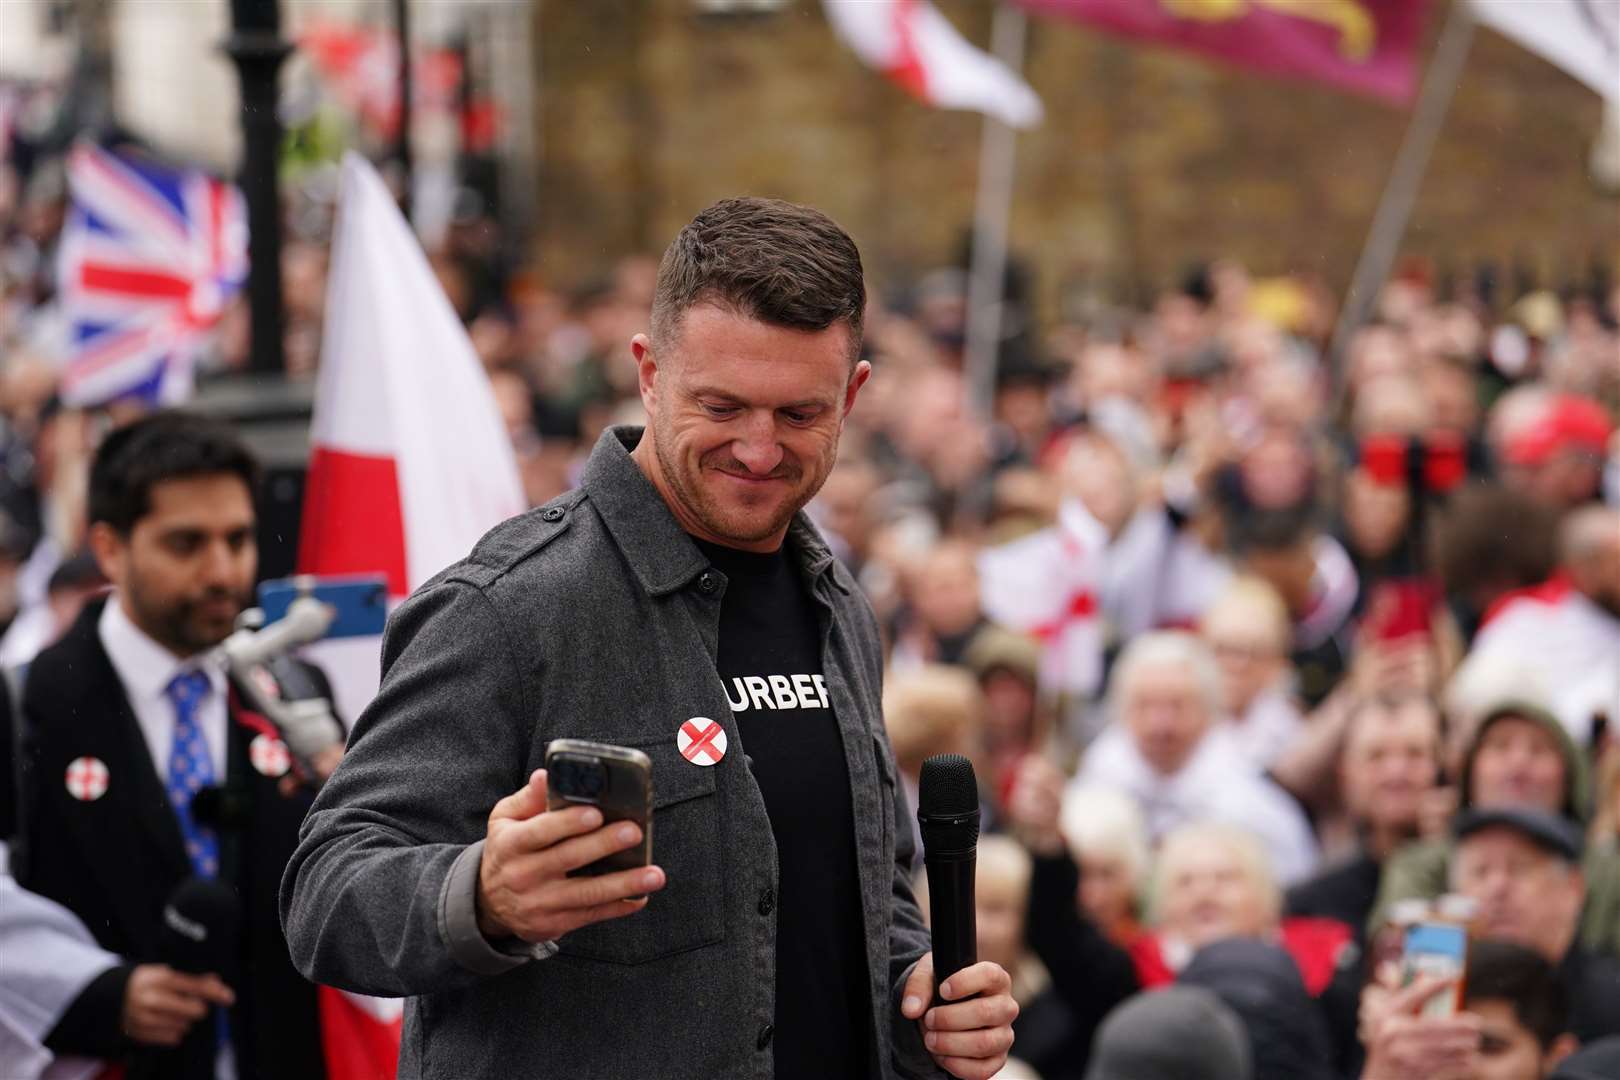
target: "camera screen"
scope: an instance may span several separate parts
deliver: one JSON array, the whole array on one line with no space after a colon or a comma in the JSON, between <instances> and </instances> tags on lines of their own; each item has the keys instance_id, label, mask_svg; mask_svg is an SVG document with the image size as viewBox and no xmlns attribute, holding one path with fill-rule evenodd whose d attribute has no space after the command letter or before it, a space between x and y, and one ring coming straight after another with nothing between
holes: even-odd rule
<instances>
[{"instance_id":1,"label":"camera screen","mask_svg":"<svg viewBox=\"0 0 1620 1080\"><path fill-rule=\"evenodd\" d=\"M593 802L598 800L605 794L608 783L608 772L605 764L600 759L560 753L550 763L549 782L561 797L568 800Z\"/></svg>"}]
</instances>

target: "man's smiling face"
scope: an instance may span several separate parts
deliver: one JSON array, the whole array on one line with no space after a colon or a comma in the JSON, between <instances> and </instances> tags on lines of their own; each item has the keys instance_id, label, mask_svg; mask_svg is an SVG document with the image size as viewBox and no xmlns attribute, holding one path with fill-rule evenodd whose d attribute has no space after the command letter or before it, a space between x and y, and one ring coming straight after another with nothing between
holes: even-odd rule
<instances>
[{"instance_id":1,"label":"man's smiling face","mask_svg":"<svg viewBox=\"0 0 1620 1080\"><path fill-rule=\"evenodd\" d=\"M868 362L853 363L850 327L841 321L817 332L774 326L714 304L699 304L685 311L673 340L653 344L640 335L631 344L640 372L640 389L651 423L635 456L684 528L698 538L744 550L773 551L781 544L791 518L817 493L833 467L844 419L871 370Z\"/></svg>"}]
</instances>

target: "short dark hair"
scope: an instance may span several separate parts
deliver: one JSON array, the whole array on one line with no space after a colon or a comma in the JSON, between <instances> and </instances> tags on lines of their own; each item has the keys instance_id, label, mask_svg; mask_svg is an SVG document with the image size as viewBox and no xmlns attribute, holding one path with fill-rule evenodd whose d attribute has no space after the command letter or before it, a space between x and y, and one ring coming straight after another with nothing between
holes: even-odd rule
<instances>
[{"instance_id":1,"label":"short dark hair","mask_svg":"<svg viewBox=\"0 0 1620 1080\"><path fill-rule=\"evenodd\" d=\"M88 515L91 525L102 521L126 536L141 518L150 512L152 488L166 481L227 473L238 477L255 493L261 472L257 460L226 423L182 411L160 411L137 420L108 434L98 449L91 467L88 497Z\"/></svg>"},{"instance_id":2,"label":"short dark hair","mask_svg":"<svg viewBox=\"0 0 1620 1080\"><path fill-rule=\"evenodd\" d=\"M857 246L847 233L821 211L779 200L749 197L721 200L701 212L677 234L661 258L650 319L656 344L678 335L684 312L699 303L715 303L758 321L798 330L819 331L843 321L850 328L852 356L859 354L866 298L863 269Z\"/></svg>"},{"instance_id":3,"label":"short dark hair","mask_svg":"<svg viewBox=\"0 0 1620 1080\"><path fill-rule=\"evenodd\" d=\"M1523 946L1504 941L1486 939L1473 942L1469 947L1464 992L1464 1005L1483 1000L1505 1001L1510 1004L1518 1021L1534 1035L1544 1050L1569 1030L1569 1007L1566 989L1552 965L1539 954Z\"/></svg>"},{"instance_id":4,"label":"short dark hair","mask_svg":"<svg viewBox=\"0 0 1620 1080\"><path fill-rule=\"evenodd\" d=\"M1421 690L1377 690L1353 699L1343 722L1341 747L1348 746L1357 731L1369 715L1392 713L1412 707L1421 707L1433 716L1435 723L1434 757L1438 763L1445 734L1445 714L1433 697Z\"/></svg>"}]
</instances>

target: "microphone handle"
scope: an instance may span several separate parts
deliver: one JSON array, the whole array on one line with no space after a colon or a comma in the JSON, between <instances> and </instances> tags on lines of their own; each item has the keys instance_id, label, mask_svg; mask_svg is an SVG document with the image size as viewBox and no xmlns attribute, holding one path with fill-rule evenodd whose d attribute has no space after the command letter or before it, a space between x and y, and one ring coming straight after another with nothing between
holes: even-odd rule
<instances>
[{"instance_id":1,"label":"microphone handle","mask_svg":"<svg viewBox=\"0 0 1620 1080\"><path fill-rule=\"evenodd\" d=\"M951 975L977 962L975 888L976 851L970 848L966 853L947 855L925 853L925 863L929 888L935 981L934 1005L944 1004L936 989Z\"/></svg>"}]
</instances>

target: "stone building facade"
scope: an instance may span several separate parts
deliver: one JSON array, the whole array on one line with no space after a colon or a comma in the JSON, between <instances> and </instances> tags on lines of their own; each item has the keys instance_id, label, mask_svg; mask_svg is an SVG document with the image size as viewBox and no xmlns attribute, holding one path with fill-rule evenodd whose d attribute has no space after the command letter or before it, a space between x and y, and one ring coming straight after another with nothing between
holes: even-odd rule
<instances>
[{"instance_id":1,"label":"stone building facade","mask_svg":"<svg viewBox=\"0 0 1620 1080\"><path fill-rule=\"evenodd\" d=\"M797 0L773 17L716 19L697 14L692 0L547 1L538 8L540 171L538 252L546 275L567 282L623 252L657 249L695 210L726 193L772 194L821 206L854 231L881 282L945 262L958 252L972 213L980 132L978 116L923 107L858 62L833 36L816 0ZM1047 106L1046 124L1019 138L1012 246L1034 266L1043 306L1075 280L1091 277L1138 289L1166 281L1191 259L1231 254L1261 273L1300 269L1318 272L1337 289L1348 281L1410 112L1310 83L1258 77L1194 57L1117 40L1072 23L1031 19L1025 74ZM1620 246L1620 203L1595 188L1586 167L1602 110L1600 98L1552 66L1481 27L1423 185L1405 247L1462 269L1481 259L1529 265L1550 285L1595 259L1611 265ZM937 0L956 26L976 44L988 42L992 6L982 0ZM1424 37L1431 50L1445 13L1441 3Z\"/></svg>"}]
</instances>

